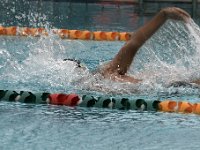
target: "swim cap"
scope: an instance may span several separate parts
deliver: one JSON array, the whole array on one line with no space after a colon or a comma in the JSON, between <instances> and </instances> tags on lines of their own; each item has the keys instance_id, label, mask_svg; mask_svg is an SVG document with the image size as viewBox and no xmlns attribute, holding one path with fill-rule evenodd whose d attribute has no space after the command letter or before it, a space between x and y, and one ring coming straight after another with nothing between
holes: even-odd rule
<instances>
[{"instance_id":1,"label":"swim cap","mask_svg":"<svg viewBox=\"0 0 200 150\"><path fill-rule=\"evenodd\" d=\"M63 61L70 61L75 62L77 67L80 68L85 68L86 69L87 68L84 64L79 61L81 60L77 60L72 58L65 58L67 59L63 59Z\"/></svg>"}]
</instances>

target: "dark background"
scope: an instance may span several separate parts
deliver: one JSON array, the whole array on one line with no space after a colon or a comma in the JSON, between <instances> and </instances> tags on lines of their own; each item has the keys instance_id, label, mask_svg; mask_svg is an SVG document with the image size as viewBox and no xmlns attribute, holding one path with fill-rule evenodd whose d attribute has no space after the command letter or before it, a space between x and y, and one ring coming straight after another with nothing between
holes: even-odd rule
<instances>
[{"instance_id":1,"label":"dark background","mask_svg":"<svg viewBox=\"0 0 200 150\"><path fill-rule=\"evenodd\" d=\"M7 26L23 26L36 27L57 28L76 29L99 30L132 31L140 26L149 19L163 7L176 6L184 9L192 15L193 10L192 7L192 3L178 2L167 2L167 1L159 3L155 1L149 1L142 4L131 2L133 3L123 3L112 1L107 2L98 0L2 0L0 3L0 24ZM199 24L199 3L196 10L195 16L193 16L194 20Z\"/></svg>"}]
</instances>

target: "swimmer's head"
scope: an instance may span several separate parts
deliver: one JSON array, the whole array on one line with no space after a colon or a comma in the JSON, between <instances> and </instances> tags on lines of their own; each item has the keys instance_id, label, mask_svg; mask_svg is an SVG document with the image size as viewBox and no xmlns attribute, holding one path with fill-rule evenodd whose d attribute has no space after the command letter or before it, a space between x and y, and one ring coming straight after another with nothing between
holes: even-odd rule
<instances>
[{"instance_id":1,"label":"swimmer's head","mask_svg":"<svg viewBox=\"0 0 200 150\"><path fill-rule=\"evenodd\" d=\"M77 66L75 67L81 69L86 70L87 68L85 65L80 62L80 60L73 59L69 58L65 59L62 60L64 61L70 61L72 62Z\"/></svg>"}]
</instances>

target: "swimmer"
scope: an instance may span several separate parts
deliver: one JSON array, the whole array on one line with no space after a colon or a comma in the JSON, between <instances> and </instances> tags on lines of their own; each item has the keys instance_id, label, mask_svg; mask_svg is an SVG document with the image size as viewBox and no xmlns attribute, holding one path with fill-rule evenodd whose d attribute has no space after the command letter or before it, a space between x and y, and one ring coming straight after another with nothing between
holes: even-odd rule
<instances>
[{"instance_id":1,"label":"swimmer","mask_svg":"<svg viewBox=\"0 0 200 150\"><path fill-rule=\"evenodd\" d=\"M134 78L133 76L127 75L127 72L134 58L134 57L139 49L156 31L164 24L166 20L170 19L182 21L186 23L190 21L190 15L182 9L174 7L168 7L170 8L165 8L163 9L159 12L147 23L141 27L133 33L132 32L131 38L120 50L113 60L101 67L99 70L103 77L109 79L116 81L125 82L138 83L143 80Z\"/></svg>"},{"instance_id":2,"label":"swimmer","mask_svg":"<svg viewBox=\"0 0 200 150\"><path fill-rule=\"evenodd\" d=\"M134 58L134 57L141 46L166 22L166 20L170 19L182 21L186 23L191 19L190 15L185 11L179 8L173 7L168 7L170 8L165 8L161 10L147 23L138 29L133 33L132 34L130 40L126 42L124 46L120 49L117 55L109 62L100 67L95 71L91 73L94 75L100 73L105 79L109 79L114 81L123 82L140 83L142 80L134 78L133 76L127 74L127 72ZM177 82L180 83L175 85L186 85L180 81ZM200 83L200 79L199 81L194 81L191 83ZM76 62L78 66L80 62Z\"/></svg>"}]
</instances>

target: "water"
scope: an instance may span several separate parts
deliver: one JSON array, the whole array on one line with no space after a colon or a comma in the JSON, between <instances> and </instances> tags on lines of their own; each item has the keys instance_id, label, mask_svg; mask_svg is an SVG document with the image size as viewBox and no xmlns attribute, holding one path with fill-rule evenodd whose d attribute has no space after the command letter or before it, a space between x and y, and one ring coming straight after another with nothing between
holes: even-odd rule
<instances>
[{"instance_id":1,"label":"water","mask_svg":"<svg viewBox=\"0 0 200 150\"><path fill-rule=\"evenodd\" d=\"M20 104L1 103L1 122L0 126L2 129L0 134L2 138L1 143L1 149L11 149L14 147L18 149L79 149L122 149L126 150L131 149L188 149L195 149L199 147L198 135L199 125L199 116L193 115L187 115L163 113L141 113L133 111L122 111L102 109L92 109L90 110L81 108L73 109L65 107L49 106L22 105Z\"/></svg>"},{"instance_id":2,"label":"water","mask_svg":"<svg viewBox=\"0 0 200 150\"><path fill-rule=\"evenodd\" d=\"M134 85L97 80L94 78L88 78L89 71L94 70L101 64L113 58L124 42L104 42L72 40L62 40L57 36L52 34L48 37L0 37L1 44L0 47L0 89L22 90L26 90L35 92L39 91L56 92L74 92L81 95L88 93L99 95L107 94L116 96L130 96L136 98L142 97L149 100L157 98L163 99L170 98L180 100L188 100L191 102L199 102L199 88L194 89L185 87L172 88L165 88L167 84L173 81L195 79L199 77L199 27L193 22L186 26L179 22L168 21L139 51L129 72L145 80L139 85ZM79 108L71 108L62 106L40 105L0 102L0 128L2 129L0 133L1 140L0 149L68 149L149 149L195 149L199 148L199 116L191 114L187 115L183 114L152 112L124 111L92 108L93 109ZM103 11L101 5L97 4L89 4L85 13L85 5L79 4L74 4L69 11L68 3L38 2L4 0L0 2L1 8L1 24L5 25L30 26L36 27L41 26L45 27L50 30L50 28L58 28L100 30L133 31L150 17L141 17L133 11L138 8L131 6L123 6L119 9L112 5L107 5ZM82 61L89 69L79 74L71 64L62 60L66 58L74 58ZM82 78L86 78L85 82L80 84L74 84ZM114 13L118 13L116 17L112 18Z\"/></svg>"}]
</instances>

